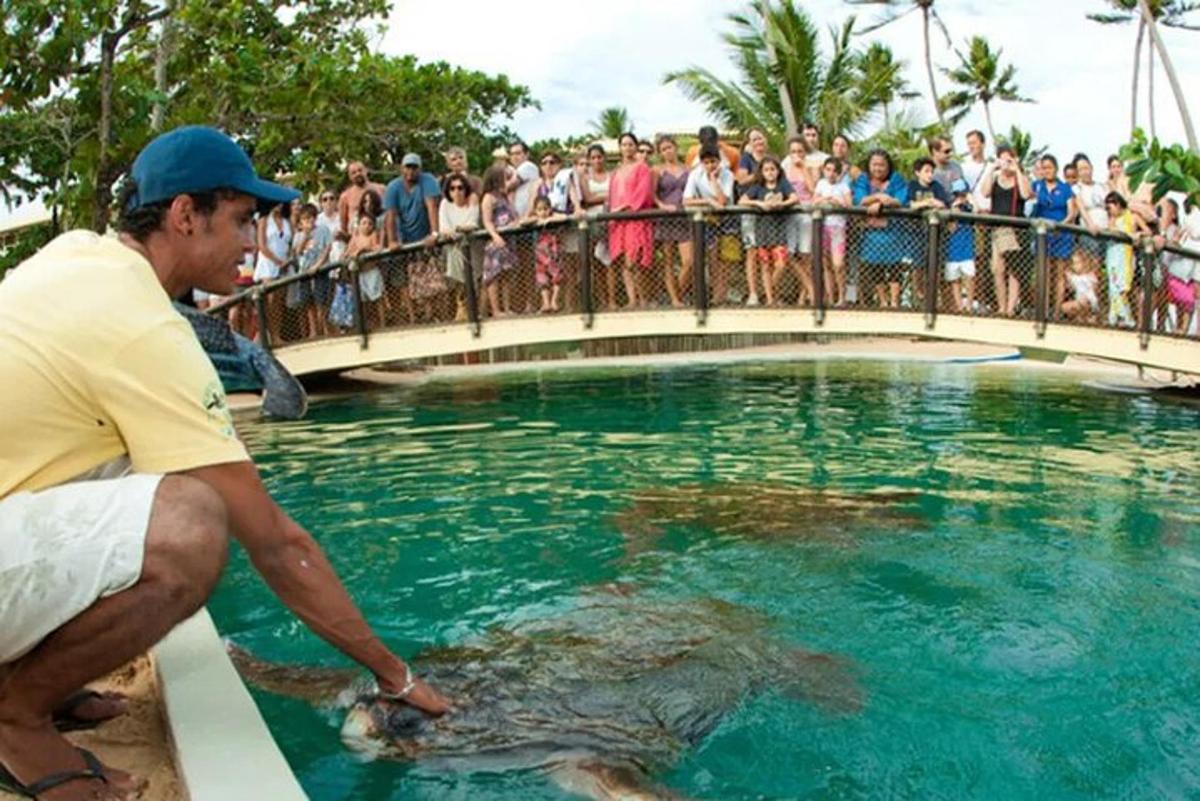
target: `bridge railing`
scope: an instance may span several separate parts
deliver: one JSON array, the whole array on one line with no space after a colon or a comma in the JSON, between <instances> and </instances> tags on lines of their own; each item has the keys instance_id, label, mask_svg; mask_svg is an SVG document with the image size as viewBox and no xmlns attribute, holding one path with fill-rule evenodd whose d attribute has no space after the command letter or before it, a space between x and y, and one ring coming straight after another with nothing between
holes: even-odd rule
<instances>
[{"instance_id":1,"label":"bridge railing","mask_svg":"<svg viewBox=\"0 0 1200 801\"><path fill-rule=\"evenodd\" d=\"M1189 336L1195 333L1194 293L1200 280L1200 252L1111 230L1098 231L1041 220L943 211L888 210L872 215L862 208L795 207L773 211L737 207L721 209L604 213L504 228L495 240L482 231L443 236L431 244L407 244L256 286L211 307L210 313L230 312L235 326L272 348L328 337L357 337L365 349L374 330L466 325L477 335L492 320L510 317L574 314L589 328L597 313L688 308L702 326L711 311L734 308L799 308L811 311L818 326L831 309L921 314L931 330L940 314L1026 319L1041 335L1050 323L1139 331L1144 348L1152 335Z\"/></svg>"}]
</instances>

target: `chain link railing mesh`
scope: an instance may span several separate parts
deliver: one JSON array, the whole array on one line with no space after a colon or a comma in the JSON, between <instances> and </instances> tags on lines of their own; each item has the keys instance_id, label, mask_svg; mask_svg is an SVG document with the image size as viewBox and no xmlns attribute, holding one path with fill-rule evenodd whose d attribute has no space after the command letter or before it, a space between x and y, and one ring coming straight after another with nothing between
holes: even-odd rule
<instances>
[{"instance_id":1,"label":"chain link railing mesh","mask_svg":"<svg viewBox=\"0 0 1200 801\"><path fill-rule=\"evenodd\" d=\"M1030 220L904 211L871 216L861 210L791 209L772 211L734 210L626 215L614 218L562 219L501 230L497 242L483 233L361 256L357 262L329 266L315 275L295 276L291 266L279 280L218 304L215 313L227 314L236 331L278 347L327 337L363 336L379 330L480 323L504 317L600 313L644 309L800 308L886 310L1023 319L1033 322L1120 328L1172 336L1196 336L1195 292L1200 254L1158 241L1149 249L1120 234L1056 226Z\"/></svg>"}]
</instances>

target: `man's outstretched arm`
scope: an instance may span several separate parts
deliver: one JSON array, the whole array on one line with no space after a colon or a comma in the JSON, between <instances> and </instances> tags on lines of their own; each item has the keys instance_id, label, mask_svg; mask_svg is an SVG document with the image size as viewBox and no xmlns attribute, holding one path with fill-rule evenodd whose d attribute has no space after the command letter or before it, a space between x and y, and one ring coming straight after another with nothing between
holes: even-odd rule
<instances>
[{"instance_id":1,"label":"man's outstretched arm","mask_svg":"<svg viewBox=\"0 0 1200 801\"><path fill-rule=\"evenodd\" d=\"M244 461L193 469L186 473L208 484L222 497L227 508L231 534L245 547L254 566L280 600L317 634L374 674L385 693L400 693L404 688L408 674L405 664L386 647L373 632L348 594L320 547L309 533L287 515L271 498L252 462ZM406 699L409 704L432 714L443 714L450 706L441 695L420 680L416 680L415 686Z\"/></svg>"}]
</instances>

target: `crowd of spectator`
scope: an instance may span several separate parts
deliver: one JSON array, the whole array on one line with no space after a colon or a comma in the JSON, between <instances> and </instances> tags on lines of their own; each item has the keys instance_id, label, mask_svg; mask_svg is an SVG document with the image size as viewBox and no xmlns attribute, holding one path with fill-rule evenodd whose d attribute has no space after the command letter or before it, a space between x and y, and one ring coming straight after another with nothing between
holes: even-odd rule
<instances>
[{"instance_id":1,"label":"crowd of spectator","mask_svg":"<svg viewBox=\"0 0 1200 801\"><path fill-rule=\"evenodd\" d=\"M707 125L684 155L671 134L644 141L629 132L618 137L615 164L600 142L572 154L545 151L534 157L522 141L498 150L482 176L472 175L462 148L447 149L443 174L435 176L415 152L402 157L399 175L385 185L371 182L369 169L361 161L347 165L344 188L320 191L318 202L273 208L257 221L257 247L246 259L240 283L246 286L297 273L315 274L269 295L265 326L277 342L286 316L303 339L349 330L354 317L349 271L320 269L417 242L428 247L391 270L365 259L356 275L368 326L466 318L466 275L475 276L481 314L494 317L576 308L582 237L578 222L602 213L691 210L703 213L708 284L715 305L812 304L820 291L827 306L918 307L930 291L948 311L1016 317L1030 314L1034 257L1029 226L1004 226L997 218L1035 218L1083 227L1089 236L1051 227L1045 242L1053 318L1131 327L1140 323L1139 289L1152 280L1157 330L1195 335L1200 264L1164 249L1168 244L1200 248L1200 211L1166 198L1154 204L1148 184L1132 192L1120 158L1109 156L1102 182L1087 155L1077 154L1063 166L1053 155L1042 155L1028 171L1011 147L1000 143L989 157L983 132L968 132L961 158L948 137L934 137L906 177L886 150L872 150L856 165L849 138L836 135L825 153L817 126L806 125L780 158L770 152L766 132L750 128L736 146ZM592 221L590 234L597 295L606 309L685 305L693 292L695 253L689 216ZM886 214L895 209L953 211L941 239L941 282L926 287L927 228L920 216ZM1136 241L1151 238L1159 254L1152 275L1143 275L1130 241L1091 235L1116 231ZM818 212L823 281L813 286L814 213ZM232 322L249 334L258 325L246 307L234 307ZM732 207L759 213L721 214ZM965 215L992 215L974 224ZM838 213L857 206L866 214Z\"/></svg>"}]
</instances>

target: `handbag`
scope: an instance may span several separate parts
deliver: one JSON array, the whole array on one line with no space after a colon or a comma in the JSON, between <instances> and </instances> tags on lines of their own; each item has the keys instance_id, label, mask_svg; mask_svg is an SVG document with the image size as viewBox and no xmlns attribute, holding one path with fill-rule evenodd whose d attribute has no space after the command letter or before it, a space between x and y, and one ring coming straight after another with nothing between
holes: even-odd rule
<instances>
[{"instance_id":1,"label":"handbag","mask_svg":"<svg viewBox=\"0 0 1200 801\"><path fill-rule=\"evenodd\" d=\"M347 283L340 282L336 285L329 313L329 321L339 328L346 329L352 327L354 320L354 306L351 289Z\"/></svg>"}]
</instances>

